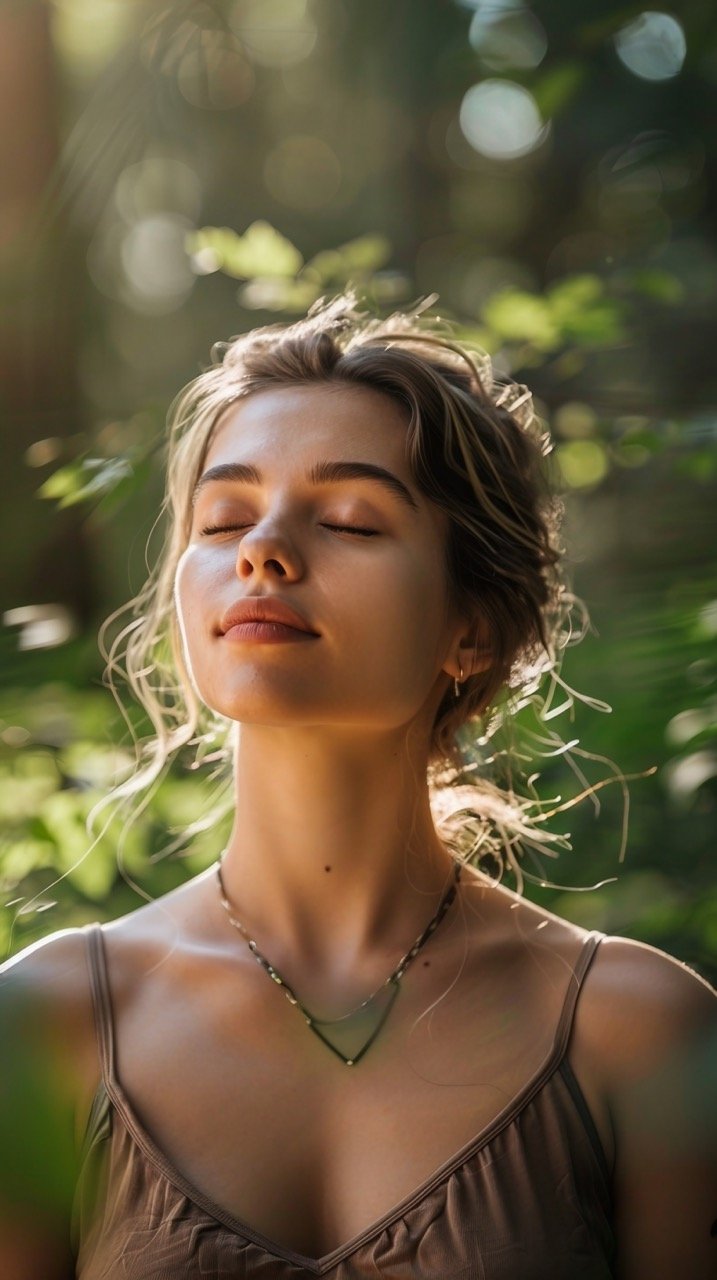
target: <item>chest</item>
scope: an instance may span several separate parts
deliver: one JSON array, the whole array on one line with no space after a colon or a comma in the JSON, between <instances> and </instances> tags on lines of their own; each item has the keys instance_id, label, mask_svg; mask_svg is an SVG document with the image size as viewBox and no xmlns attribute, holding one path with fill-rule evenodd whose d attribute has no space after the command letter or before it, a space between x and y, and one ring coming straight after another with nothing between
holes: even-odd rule
<instances>
[{"instance_id":1,"label":"chest","mask_svg":"<svg viewBox=\"0 0 717 1280\"><path fill-rule=\"evenodd\" d=\"M166 1159L199 1191L232 1216L282 1246L310 1257L322 1257L355 1237L422 1186L505 1110L549 1054L560 1003L550 983L538 990L518 981L486 990L469 963L458 977L448 952L442 961L403 980L390 1014L374 1044L357 1065L349 1069L310 1030L299 1012L254 964L237 973L183 968L180 961L151 979L123 984L114 1001L116 1074L132 1110Z\"/></svg>"}]
</instances>

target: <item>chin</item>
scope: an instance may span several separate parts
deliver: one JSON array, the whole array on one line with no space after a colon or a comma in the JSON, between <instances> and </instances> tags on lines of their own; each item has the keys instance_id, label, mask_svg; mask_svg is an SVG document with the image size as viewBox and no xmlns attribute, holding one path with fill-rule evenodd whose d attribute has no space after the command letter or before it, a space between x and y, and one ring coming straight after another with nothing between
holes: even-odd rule
<instances>
[{"instance_id":1,"label":"chin","mask_svg":"<svg viewBox=\"0 0 717 1280\"><path fill-rule=\"evenodd\" d=\"M245 693L235 698L204 698L205 705L217 715L240 724L252 724L277 726L306 723L312 713L312 707L298 705L295 697L283 698L279 692L255 690L250 694Z\"/></svg>"}]
</instances>

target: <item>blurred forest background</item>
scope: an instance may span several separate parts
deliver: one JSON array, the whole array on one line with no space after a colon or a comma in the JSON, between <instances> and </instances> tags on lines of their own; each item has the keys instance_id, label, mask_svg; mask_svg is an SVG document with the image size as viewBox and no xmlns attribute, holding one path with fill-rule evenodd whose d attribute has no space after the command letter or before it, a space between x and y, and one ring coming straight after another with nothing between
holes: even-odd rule
<instances>
[{"instance_id":1,"label":"blurred forest background","mask_svg":"<svg viewBox=\"0 0 717 1280\"><path fill-rule=\"evenodd\" d=\"M160 539L154 526L162 495L161 438L167 407L181 385L207 364L211 344L248 328L301 314L312 300L354 281L379 312L438 292L438 310L491 352L499 368L530 384L553 432L567 495L567 535L575 590L588 604L595 631L565 655L567 683L613 707L610 715L580 705L562 736L644 778L631 782L627 849L620 862L623 803L619 785L601 790L601 815L585 800L560 817L574 848L545 866L545 878L570 889L525 887L535 900L584 925L643 939L717 978L717 892L713 854L717 788L717 586L713 554L717 516L716 396L717 19L708 0L687 0L670 12L603 0L533 4L511 0L2 0L0 6L0 394L3 463L0 718L0 959L54 930L128 912L207 867L221 850L228 824L205 821L213 799L206 773L179 760L124 833L115 820L91 848L85 815L133 760L128 730L103 682L97 632L101 621L139 589ZM544 770L543 794L568 799L581 785L559 757ZM592 780L611 775L607 765L582 761ZM197 824L185 848L171 849L191 823ZM130 709L137 733L148 728Z\"/></svg>"}]
</instances>

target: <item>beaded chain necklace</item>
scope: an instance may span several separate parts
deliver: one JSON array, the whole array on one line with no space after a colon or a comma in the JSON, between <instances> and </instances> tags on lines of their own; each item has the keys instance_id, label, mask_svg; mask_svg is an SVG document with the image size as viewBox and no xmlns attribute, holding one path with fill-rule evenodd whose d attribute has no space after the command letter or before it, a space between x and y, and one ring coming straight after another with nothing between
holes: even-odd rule
<instances>
[{"instance_id":1,"label":"beaded chain necklace","mask_svg":"<svg viewBox=\"0 0 717 1280\"><path fill-rule=\"evenodd\" d=\"M321 1019L310 1013L301 1002L291 987L268 960L260 952L256 942L242 924L233 914L233 908L227 897L221 871L222 854L216 867L221 901L231 924L243 935L254 957L274 982L280 986L289 1002L300 1011L310 1029L348 1066L353 1066L362 1058L376 1038L386 1020L397 995L401 978L442 920L455 898L462 868L460 861L454 859L455 866L453 883L444 896L434 916L386 980L369 996L349 1012L335 1019ZM367 1009L380 994L388 992L388 996L377 1023L365 1041L356 1052L347 1055L319 1028L341 1024Z\"/></svg>"}]
</instances>

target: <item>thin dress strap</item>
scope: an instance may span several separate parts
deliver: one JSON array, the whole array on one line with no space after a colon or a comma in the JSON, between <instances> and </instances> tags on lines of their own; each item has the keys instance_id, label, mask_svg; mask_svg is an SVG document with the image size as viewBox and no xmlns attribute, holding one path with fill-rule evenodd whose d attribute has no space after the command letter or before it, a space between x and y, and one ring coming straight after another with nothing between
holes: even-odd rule
<instances>
[{"instance_id":1,"label":"thin dress strap","mask_svg":"<svg viewBox=\"0 0 717 1280\"><path fill-rule=\"evenodd\" d=\"M89 967L95 1024L103 1081L106 1087L113 1086L115 1078L115 1056L113 1018L103 934L100 923L94 923L86 927Z\"/></svg>"},{"instance_id":2,"label":"thin dress strap","mask_svg":"<svg viewBox=\"0 0 717 1280\"><path fill-rule=\"evenodd\" d=\"M556 1032L553 1056L553 1061L560 1063L564 1057L568 1047L578 1000L584 980L600 943L606 935L597 931L592 931L586 938L576 961L571 975Z\"/></svg>"}]
</instances>

